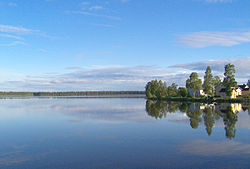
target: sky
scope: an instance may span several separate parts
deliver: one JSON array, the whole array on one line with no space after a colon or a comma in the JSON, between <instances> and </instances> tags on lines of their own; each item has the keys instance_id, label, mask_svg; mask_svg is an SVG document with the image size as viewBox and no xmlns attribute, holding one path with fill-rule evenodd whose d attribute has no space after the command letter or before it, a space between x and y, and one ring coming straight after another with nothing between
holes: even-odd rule
<instances>
[{"instance_id":1,"label":"sky","mask_svg":"<svg viewBox=\"0 0 250 169\"><path fill-rule=\"evenodd\" d=\"M147 82L153 79L160 79L166 81L169 86L174 82L181 86L185 86L185 82L191 72L198 72L199 76L203 78L206 67L211 65L214 76L218 75L223 79L224 66L229 63L236 65L236 79L239 84L246 83L250 77L250 1L246 0L85 0L0 0L0 91L59 91L100 90L143 90Z\"/></svg>"}]
</instances>

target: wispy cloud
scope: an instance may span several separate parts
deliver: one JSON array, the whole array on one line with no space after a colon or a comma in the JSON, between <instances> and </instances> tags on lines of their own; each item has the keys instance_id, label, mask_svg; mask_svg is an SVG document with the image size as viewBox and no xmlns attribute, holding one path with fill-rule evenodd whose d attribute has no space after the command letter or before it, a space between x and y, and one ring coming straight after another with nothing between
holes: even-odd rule
<instances>
[{"instance_id":1,"label":"wispy cloud","mask_svg":"<svg viewBox=\"0 0 250 169\"><path fill-rule=\"evenodd\" d=\"M19 36L16 36L8 34L0 34L0 37L2 37L14 39L18 40L22 40L24 39Z\"/></svg>"},{"instance_id":2,"label":"wispy cloud","mask_svg":"<svg viewBox=\"0 0 250 169\"><path fill-rule=\"evenodd\" d=\"M9 33L23 35L36 35L47 38L54 39L55 39L55 37L48 35L45 33L39 30L37 30L26 28L20 26L4 25L0 25L0 32L5 33Z\"/></svg>"},{"instance_id":3,"label":"wispy cloud","mask_svg":"<svg viewBox=\"0 0 250 169\"><path fill-rule=\"evenodd\" d=\"M11 2L10 3L9 1L8 6L15 7L17 6L17 3Z\"/></svg>"},{"instance_id":4,"label":"wispy cloud","mask_svg":"<svg viewBox=\"0 0 250 169\"><path fill-rule=\"evenodd\" d=\"M20 26L4 25L0 25L0 32L5 33L9 33L21 35L35 35L47 38L54 39L56 38L54 37L49 35L39 30L37 30L26 28Z\"/></svg>"},{"instance_id":5,"label":"wispy cloud","mask_svg":"<svg viewBox=\"0 0 250 169\"><path fill-rule=\"evenodd\" d=\"M49 52L45 49L39 48L41 49L37 49L41 52L44 53Z\"/></svg>"},{"instance_id":6,"label":"wispy cloud","mask_svg":"<svg viewBox=\"0 0 250 169\"><path fill-rule=\"evenodd\" d=\"M20 41L12 41L14 42L4 44L0 44L0 46L6 46L7 47L19 45L27 45L27 43Z\"/></svg>"},{"instance_id":7,"label":"wispy cloud","mask_svg":"<svg viewBox=\"0 0 250 169\"><path fill-rule=\"evenodd\" d=\"M52 39L56 39L56 37L51 36L39 30L37 30L26 28L20 26L4 25L0 25L0 37L12 39L14 39L16 40L10 43L0 44L0 46L14 46L19 44L26 45L27 45L27 43L23 41L25 40L24 36L28 36L29 35L42 37Z\"/></svg>"},{"instance_id":8,"label":"wispy cloud","mask_svg":"<svg viewBox=\"0 0 250 169\"><path fill-rule=\"evenodd\" d=\"M103 24L93 23L91 24L95 26L106 27L115 27L113 25L107 24Z\"/></svg>"},{"instance_id":9,"label":"wispy cloud","mask_svg":"<svg viewBox=\"0 0 250 169\"><path fill-rule=\"evenodd\" d=\"M93 6L89 8L90 11L95 10L100 10L104 8L101 6Z\"/></svg>"},{"instance_id":10,"label":"wispy cloud","mask_svg":"<svg viewBox=\"0 0 250 169\"><path fill-rule=\"evenodd\" d=\"M190 34L179 36L179 37L178 41L182 44L189 47L196 48L201 48L211 46L230 46L237 45L241 43L243 43L250 42L250 32L237 33L235 32L196 32Z\"/></svg>"},{"instance_id":11,"label":"wispy cloud","mask_svg":"<svg viewBox=\"0 0 250 169\"><path fill-rule=\"evenodd\" d=\"M100 5L101 4L93 4L87 1L85 1L80 3L81 9L82 10L69 10L67 11L68 13L84 15L89 16L102 18L114 20L121 20L121 18L117 16L110 15L110 13L111 11L107 8L106 7L107 4L109 4L109 2L104 2Z\"/></svg>"},{"instance_id":12,"label":"wispy cloud","mask_svg":"<svg viewBox=\"0 0 250 169\"><path fill-rule=\"evenodd\" d=\"M79 14L84 15L91 16L104 18L114 20L121 20L121 18L116 16L107 15L92 13L92 12L78 11L71 11L71 13L75 14Z\"/></svg>"},{"instance_id":13,"label":"wispy cloud","mask_svg":"<svg viewBox=\"0 0 250 169\"><path fill-rule=\"evenodd\" d=\"M80 70L84 68L81 66L70 66L65 68L67 70Z\"/></svg>"},{"instance_id":14,"label":"wispy cloud","mask_svg":"<svg viewBox=\"0 0 250 169\"><path fill-rule=\"evenodd\" d=\"M0 37L5 38L11 39L13 40L14 38L14 41L10 42L1 43L0 46L11 47L11 46L22 45L26 45L28 44L24 42L24 38L20 37L19 35L29 34L35 31L33 31L33 30L21 27L12 26L8 25L0 25ZM12 34L16 34L17 35L12 35Z\"/></svg>"},{"instance_id":15,"label":"wispy cloud","mask_svg":"<svg viewBox=\"0 0 250 169\"><path fill-rule=\"evenodd\" d=\"M91 2L83 1L85 2L81 2L80 5L89 5L90 3Z\"/></svg>"},{"instance_id":16,"label":"wispy cloud","mask_svg":"<svg viewBox=\"0 0 250 169\"><path fill-rule=\"evenodd\" d=\"M11 33L23 34L27 34L37 32L39 31L35 30L34 30L22 27L7 25L0 25L0 32Z\"/></svg>"}]
</instances>

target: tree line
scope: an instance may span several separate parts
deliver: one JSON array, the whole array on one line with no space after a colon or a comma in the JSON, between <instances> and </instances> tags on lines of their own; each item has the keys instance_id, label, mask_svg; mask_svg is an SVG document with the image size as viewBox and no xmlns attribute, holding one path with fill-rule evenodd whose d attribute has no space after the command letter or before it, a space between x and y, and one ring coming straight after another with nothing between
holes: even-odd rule
<instances>
[{"instance_id":1,"label":"tree line","mask_svg":"<svg viewBox=\"0 0 250 169\"><path fill-rule=\"evenodd\" d=\"M235 79L235 75L236 71L235 69L235 65L231 64L227 64L226 66L225 64L224 80L222 81L220 77L218 76L213 77L212 72L212 70L210 66L208 66L205 72L203 84L202 81L199 77L197 72L192 72L189 77L186 81L186 87L179 87L174 83L167 87L167 83L162 81L163 80L153 80L147 83L145 88L146 90L146 96L149 98L155 98L160 99L168 97L185 97L189 96L188 89L193 89L193 92L202 90L203 89L204 93L208 95L209 96L214 96L215 94L215 89L220 86L222 85L225 87L227 95L231 97L232 89L232 88L237 86L237 83ZM250 83L250 80L247 82Z\"/></svg>"},{"instance_id":2,"label":"tree line","mask_svg":"<svg viewBox=\"0 0 250 169\"><path fill-rule=\"evenodd\" d=\"M149 82L148 82L145 88L146 88L146 96L149 98L159 98L172 97L186 97L188 96L188 92L187 88L183 87L179 87L174 83L171 84L173 85L167 86L166 82L164 82L160 80L153 80Z\"/></svg>"},{"instance_id":3,"label":"tree line","mask_svg":"<svg viewBox=\"0 0 250 169\"><path fill-rule=\"evenodd\" d=\"M68 92L0 92L0 96L100 96L117 95L144 95L145 93L145 91L72 91Z\"/></svg>"}]
</instances>

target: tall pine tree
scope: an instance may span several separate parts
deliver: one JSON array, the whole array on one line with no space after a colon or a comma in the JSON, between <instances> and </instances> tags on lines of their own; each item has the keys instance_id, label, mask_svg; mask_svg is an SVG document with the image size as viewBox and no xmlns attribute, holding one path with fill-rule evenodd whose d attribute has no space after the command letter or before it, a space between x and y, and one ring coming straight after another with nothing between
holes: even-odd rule
<instances>
[{"instance_id":1,"label":"tall pine tree","mask_svg":"<svg viewBox=\"0 0 250 169\"><path fill-rule=\"evenodd\" d=\"M235 68L236 67L232 64L228 64L225 66L225 70L224 77L225 75L223 82L224 87L225 85L227 96L231 96L232 92L232 88L237 86L237 83L235 79L235 75L234 74L236 73Z\"/></svg>"},{"instance_id":2,"label":"tall pine tree","mask_svg":"<svg viewBox=\"0 0 250 169\"><path fill-rule=\"evenodd\" d=\"M205 93L208 95L212 96L213 94L213 76L211 72L212 72L211 68L209 65L206 70L204 78L204 82L202 86Z\"/></svg>"}]
</instances>

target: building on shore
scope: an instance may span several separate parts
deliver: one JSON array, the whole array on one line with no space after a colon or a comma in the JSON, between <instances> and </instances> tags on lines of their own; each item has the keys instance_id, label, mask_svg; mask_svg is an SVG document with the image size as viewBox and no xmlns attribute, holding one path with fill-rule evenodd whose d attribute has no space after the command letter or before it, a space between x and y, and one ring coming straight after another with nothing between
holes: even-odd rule
<instances>
[{"instance_id":1,"label":"building on shore","mask_svg":"<svg viewBox=\"0 0 250 169\"><path fill-rule=\"evenodd\" d=\"M245 84L237 86L240 88L242 92L242 96L250 94L249 93L249 86Z\"/></svg>"},{"instance_id":2,"label":"building on shore","mask_svg":"<svg viewBox=\"0 0 250 169\"><path fill-rule=\"evenodd\" d=\"M222 85L216 88L215 91L215 95L220 97L227 98L236 98L238 96L243 96L248 94L249 92L249 86L244 84L243 85L239 85L236 87L232 87L232 91L231 96L227 96L226 90L225 86Z\"/></svg>"},{"instance_id":3,"label":"building on shore","mask_svg":"<svg viewBox=\"0 0 250 169\"><path fill-rule=\"evenodd\" d=\"M232 89L231 96L228 96L226 92L226 87L223 85L220 86L215 89L215 96L217 96L225 98L236 98L237 96L241 96L242 94L242 89L239 87L232 87Z\"/></svg>"},{"instance_id":4,"label":"building on shore","mask_svg":"<svg viewBox=\"0 0 250 169\"><path fill-rule=\"evenodd\" d=\"M205 90L200 90L196 89L188 88L188 92L189 96L194 97L207 96L204 91Z\"/></svg>"}]
</instances>

